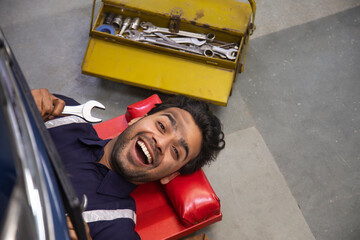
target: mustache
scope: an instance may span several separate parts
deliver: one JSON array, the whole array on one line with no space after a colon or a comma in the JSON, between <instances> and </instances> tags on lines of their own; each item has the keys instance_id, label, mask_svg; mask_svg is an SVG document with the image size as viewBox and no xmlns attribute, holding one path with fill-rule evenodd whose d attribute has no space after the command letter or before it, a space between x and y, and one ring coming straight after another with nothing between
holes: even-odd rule
<instances>
[{"instance_id":1,"label":"mustache","mask_svg":"<svg viewBox=\"0 0 360 240\"><path fill-rule=\"evenodd\" d=\"M147 136L144 132L140 132L133 138L136 139L141 139L143 141L147 142L147 147L151 148L151 153L152 151L153 155L152 157L154 158L155 164L156 165L158 157L159 157L159 152L156 147L155 145L155 141Z\"/></svg>"}]
</instances>

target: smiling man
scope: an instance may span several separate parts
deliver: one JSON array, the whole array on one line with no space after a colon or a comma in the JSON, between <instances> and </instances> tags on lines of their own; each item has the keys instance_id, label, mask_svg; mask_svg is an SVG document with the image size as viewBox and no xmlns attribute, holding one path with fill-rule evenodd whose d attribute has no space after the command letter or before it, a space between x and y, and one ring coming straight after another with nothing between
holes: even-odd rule
<instances>
[{"instance_id":1,"label":"smiling man","mask_svg":"<svg viewBox=\"0 0 360 240\"><path fill-rule=\"evenodd\" d=\"M166 184L179 174L179 169L192 159L199 155L201 149L202 137L201 131L193 119L190 113L180 108L172 107L159 112L155 113L143 118L139 119L128 127L123 133L116 138L110 141L105 147L105 154L99 162L103 164L123 176L129 181L135 184L139 184L154 181L160 179L161 183Z\"/></svg>"},{"instance_id":2,"label":"smiling man","mask_svg":"<svg viewBox=\"0 0 360 240\"><path fill-rule=\"evenodd\" d=\"M57 118L61 113L65 105L74 105L79 104L72 99L62 96L51 95L46 89L32 90L33 97L53 139L79 199L85 194L88 199L88 206L83 215L85 222L89 224L91 238L96 239L140 239L135 231L136 215L136 209L134 200L130 195L137 185L158 180L164 185L180 174L190 174L215 159L219 151L224 148L225 143L220 121L210 111L208 105L202 102L184 97L178 97L158 105L149 112L147 116L135 119L129 123L129 127L116 138L104 140L100 139L91 125L74 116L69 117ZM71 238L76 239L74 232L70 231Z\"/></svg>"}]
</instances>

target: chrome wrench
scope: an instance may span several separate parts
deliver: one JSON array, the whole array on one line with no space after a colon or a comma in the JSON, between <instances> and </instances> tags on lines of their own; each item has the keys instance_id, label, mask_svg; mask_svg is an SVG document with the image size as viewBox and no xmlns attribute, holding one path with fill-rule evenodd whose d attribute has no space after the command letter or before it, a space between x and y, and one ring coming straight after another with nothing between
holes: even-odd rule
<instances>
[{"instance_id":1,"label":"chrome wrench","mask_svg":"<svg viewBox=\"0 0 360 240\"><path fill-rule=\"evenodd\" d=\"M212 50L216 53L223 55L224 55L230 60L235 60L236 58L237 53L238 49L234 48L226 49L216 46L212 46Z\"/></svg>"},{"instance_id":2,"label":"chrome wrench","mask_svg":"<svg viewBox=\"0 0 360 240\"><path fill-rule=\"evenodd\" d=\"M179 32L175 33L172 32L167 28L158 27L154 25L150 22L143 22L139 25L144 29L143 32L147 33L151 33L158 32L182 36L193 38L201 39L209 41L213 41L215 39L215 35L214 33L204 34L191 32L183 31L180 30Z\"/></svg>"},{"instance_id":3,"label":"chrome wrench","mask_svg":"<svg viewBox=\"0 0 360 240\"><path fill-rule=\"evenodd\" d=\"M236 57L238 49L234 48L226 49L216 46L210 45L204 45L200 48L204 51L204 55L208 57L213 57L215 53L216 54L223 58L225 57L230 60L232 60L236 59Z\"/></svg>"},{"instance_id":4,"label":"chrome wrench","mask_svg":"<svg viewBox=\"0 0 360 240\"><path fill-rule=\"evenodd\" d=\"M162 33L160 32L154 32L154 34L164 40L169 42L176 43L172 38L170 38Z\"/></svg>"},{"instance_id":5,"label":"chrome wrench","mask_svg":"<svg viewBox=\"0 0 360 240\"><path fill-rule=\"evenodd\" d=\"M105 109L105 106L99 102L94 100L90 100L84 104L75 106L65 106L62 112L62 114L69 115L75 115L81 117L87 121L92 123L101 122L102 120L98 118L93 117L91 114L91 112L92 108L97 107L95 108Z\"/></svg>"},{"instance_id":6,"label":"chrome wrench","mask_svg":"<svg viewBox=\"0 0 360 240\"><path fill-rule=\"evenodd\" d=\"M125 37L127 38L135 41L146 42L158 45L167 47L197 54L202 55L204 55L203 51L199 48L195 46L194 47L186 46L179 44L166 41L160 38L156 38L146 37L143 33L136 30L127 30L127 34L128 32L130 34Z\"/></svg>"},{"instance_id":7,"label":"chrome wrench","mask_svg":"<svg viewBox=\"0 0 360 240\"><path fill-rule=\"evenodd\" d=\"M168 38L170 39L174 42L180 44L185 44L183 43L192 44L196 46L201 46L205 44L206 42L206 40L204 40L200 41L200 40L196 38L184 37L176 37L172 38Z\"/></svg>"}]
</instances>

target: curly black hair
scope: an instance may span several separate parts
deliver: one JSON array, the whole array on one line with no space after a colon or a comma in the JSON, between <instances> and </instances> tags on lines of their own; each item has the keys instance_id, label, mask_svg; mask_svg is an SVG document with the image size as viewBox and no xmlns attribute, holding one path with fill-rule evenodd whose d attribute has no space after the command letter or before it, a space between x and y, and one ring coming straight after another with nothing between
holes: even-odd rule
<instances>
[{"instance_id":1,"label":"curly black hair","mask_svg":"<svg viewBox=\"0 0 360 240\"><path fill-rule=\"evenodd\" d=\"M149 111L148 115L150 115L168 108L175 107L185 110L191 114L197 125L200 129L202 133L202 143L200 152L197 157L191 160L178 171L182 174L190 174L200 169L205 165L210 163L215 160L220 150L222 150L225 146L224 134L222 130L222 126L220 121L211 111L207 103L187 97L179 95L168 99L168 100L160 104L157 104L153 109Z\"/></svg>"}]
</instances>

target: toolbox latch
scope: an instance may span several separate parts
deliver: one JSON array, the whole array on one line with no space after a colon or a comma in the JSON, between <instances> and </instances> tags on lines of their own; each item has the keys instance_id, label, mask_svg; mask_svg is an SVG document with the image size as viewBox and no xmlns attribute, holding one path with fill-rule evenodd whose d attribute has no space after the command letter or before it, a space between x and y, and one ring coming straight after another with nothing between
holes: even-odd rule
<instances>
[{"instance_id":1,"label":"toolbox latch","mask_svg":"<svg viewBox=\"0 0 360 240\"><path fill-rule=\"evenodd\" d=\"M183 13L183 12L180 8L176 8L171 11L170 21L169 24L169 28L170 32L174 33L178 33L180 29L180 18Z\"/></svg>"}]
</instances>

